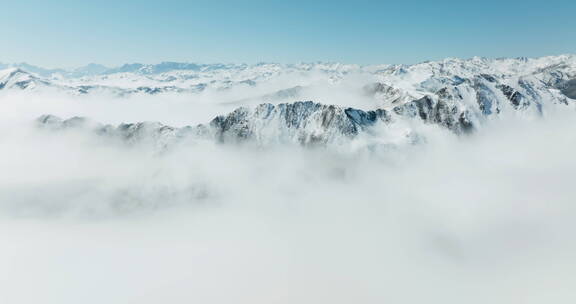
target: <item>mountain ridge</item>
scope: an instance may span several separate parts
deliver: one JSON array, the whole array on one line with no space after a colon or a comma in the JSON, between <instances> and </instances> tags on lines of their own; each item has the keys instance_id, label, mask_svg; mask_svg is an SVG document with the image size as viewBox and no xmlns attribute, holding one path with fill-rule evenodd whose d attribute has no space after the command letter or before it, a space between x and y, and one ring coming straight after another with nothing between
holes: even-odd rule
<instances>
[{"instance_id":1,"label":"mountain ridge","mask_svg":"<svg viewBox=\"0 0 576 304\"><path fill-rule=\"evenodd\" d=\"M19 68L20 74L28 74L28 79L39 85L26 85L20 81L12 81L4 76L8 70L0 70L0 83L2 89L39 90L43 88L54 88L67 94L78 95L106 92L116 96L127 96L138 94L188 93L193 94L209 90L217 92L239 87L260 86L277 82L287 77L293 80L282 87L263 93L257 98L264 99L303 99L318 99L313 96L302 96L302 88L317 86L320 81L329 85L347 85L353 81L353 77L361 76L365 79L358 89L378 82L380 87L364 89L365 93L374 95L376 109L421 98L428 95L433 95L443 89L462 88L468 85L475 90L488 87L493 83L500 88L492 88L492 91L501 91L504 87L504 94L513 95L518 92L533 99L541 99L542 95L553 95L549 98L560 99L564 96L573 99L573 84L576 78L576 55L561 55L536 58L500 59L491 59L476 57L469 59L456 59L452 58L409 65L365 66L320 63L288 65L275 64L233 65L214 64L210 65L166 62L156 65L128 64L113 72L109 70L89 76L67 78L61 75L49 78L38 75ZM103 67L95 65L86 70L102 71ZM12 86L7 84L20 82L20 85Z\"/></svg>"},{"instance_id":2,"label":"mountain ridge","mask_svg":"<svg viewBox=\"0 0 576 304\"><path fill-rule=\"evenodd\" d=\"M4 69L14 67L18 67L32 73L36 73L43 76L48 76L55 73L70 74L87 69L91 67L96 67L103 70L98 74L111 74L116 72L137 71L145 73L160 73L175 70L196 70L203 67L220 68L259 66L257 65L269 64L287 66L310 65L315 65L319 64L324 65L356 65L354 64L345 64L337 62L327 62L319 61L282 64L273 62L263 62L251 64L243 63L203 63L183 61L184 62L172 61L163 61L158 63L127 63L111 67L97 63L89 63L85 65L71 68L48 68L23 62L19 63L0 63L0 69ZM373 64L357 65L361 67L370 67L387 66L406 67L423 65L433 63L466 62L485 62L512 61L526 62L533 60L539 60L576 57L576 54L566 53L565 54L530 57L521 56L517 57L491 57L473 56L468 58L448 57L438 60L427 60L411 64L385 64L377 63Z\"/></svg>"}]
</instances>

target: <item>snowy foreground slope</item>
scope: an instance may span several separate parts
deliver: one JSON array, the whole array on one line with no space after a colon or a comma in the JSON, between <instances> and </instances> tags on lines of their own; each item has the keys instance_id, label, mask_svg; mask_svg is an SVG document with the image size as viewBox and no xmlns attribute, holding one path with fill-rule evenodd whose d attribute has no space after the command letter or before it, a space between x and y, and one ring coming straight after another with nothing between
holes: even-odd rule
<instances>
[{"instance_id":1,"label":"snowy foreground slope","mask_svg":"<svg viewBox=\"0 0 576 304\"><path fill-rule=\"evenodd\" d=\"M65 120L49 115L37 119L41 124L57 129L74 127L91 128L96 132L130 140L149 139L162 148L180 139L211 139L221 142L253 141L260 145L275 143L295 143L303 145L324 145L341 144L358 137L368 138L368 146L384 146L418 142L425 139L417 130L422 126L444 129L457 134L470 133L492 120L510 117L533 118L544 116L549 112L574 110L576 95L576 55L535 58L497 59L474 58L466 60L450 59L413 65L363 66L335 64L311 64L289 65L269 64L249 65L205 65L166 63L155 65L127 65L114 69L101 69L93 73L56 71L33 74L18 68L5 69L0 75L0 88L7 91L22 90L35 94L47 90L55 90L80 97L105 92L118 96L134 96L176 94L192 100L208 92L217 104L218 98L234 96L232 104L238 107L229 114L215 117L210 121L190 121L190 126L178 128L154 122L123 124L116 127L95 123L86 118L77 117ZM306 102L296 102L296 100L315 100Z\"/></svg>"}]
</instances>

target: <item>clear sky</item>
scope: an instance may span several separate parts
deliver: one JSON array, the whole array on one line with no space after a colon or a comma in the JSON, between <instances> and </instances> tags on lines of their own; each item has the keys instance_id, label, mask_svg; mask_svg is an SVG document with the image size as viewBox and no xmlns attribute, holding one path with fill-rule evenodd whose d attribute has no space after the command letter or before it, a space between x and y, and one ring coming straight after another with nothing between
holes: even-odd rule
<instances>
[{"instance_id":1,"label":"clear sky","mask_svg":"<svg viewBox=\"0 0 576 304\"><path fill-rule=\"evenodd\" d=\"M306 1L246 0L242 1L126 0L82 0L19 0L0 2L0 63L24 62L49 67L73 67L93 62L111 65L136 62L151 63L166 61L255 63L260 62L291 62L334 61L365 64L380 63L412 63L449 57L470 57L475 56L498 57L539 56L576 52L576 0L518 1L494 0L476 1L372 1L358 0Z\"/></svg>"}]
</instances>

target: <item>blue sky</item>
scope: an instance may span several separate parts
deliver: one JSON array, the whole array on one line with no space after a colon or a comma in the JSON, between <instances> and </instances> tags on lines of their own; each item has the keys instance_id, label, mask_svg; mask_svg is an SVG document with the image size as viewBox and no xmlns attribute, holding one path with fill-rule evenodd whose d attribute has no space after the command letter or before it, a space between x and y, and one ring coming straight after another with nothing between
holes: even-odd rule
<instances>
[{"instance_id":1,"label":"blue sky","mask_svg":"<svg viewBox=\"0 0 576 304\"><path fill-rule=\"evenodd\" d=\"M98 1L42 0L21 0L3 2L0 14L0 62L25 62L50 67L72 67L94 62L111 65L133 62L153 63L162 61L217 62L251 63L258 62L291 62L334 61L365 64L380 63L413 63L450 57L466 57L476 56L499 57L538 56L576 52L576 1L392 1L274 1L160 1L102 0Z\"/></svg>"}]
</instances>

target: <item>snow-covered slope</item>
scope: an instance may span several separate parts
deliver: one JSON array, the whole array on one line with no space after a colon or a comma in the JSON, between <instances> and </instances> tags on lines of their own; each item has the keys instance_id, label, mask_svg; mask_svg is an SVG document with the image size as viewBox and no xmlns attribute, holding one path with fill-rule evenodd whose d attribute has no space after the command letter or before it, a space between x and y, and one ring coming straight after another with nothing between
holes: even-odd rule
<instances>
[{"instance_id":1,"label":"snow-covered slope","mask_svg":"<svg viewBox=\"0 0 576 304\"><path fill-rule=\"evenodd\" d=\"M43 80L36 76L21 69L17 68L10 68L8 69L0 70L0 90L5 89L19 89L23 90L28 89L35 89L39 87L52 85L47 81Z\"/></svg>"}]
</instances>

